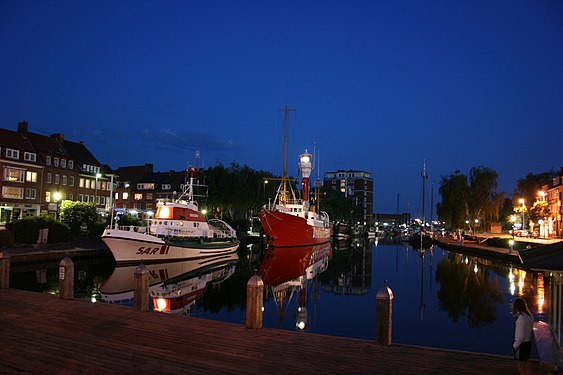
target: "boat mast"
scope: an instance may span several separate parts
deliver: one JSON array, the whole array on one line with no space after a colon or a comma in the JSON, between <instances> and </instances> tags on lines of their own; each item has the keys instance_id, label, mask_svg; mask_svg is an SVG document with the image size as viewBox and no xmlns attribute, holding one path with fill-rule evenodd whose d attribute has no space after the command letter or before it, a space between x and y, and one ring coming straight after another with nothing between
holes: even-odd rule
<instances>
[{"instance_id":1,"label":"boat mast","mask_svg":"<svg viewBox=\"0 0 563 375\"><path fill-rule=\"evenodd\" d=\"M426 160L424 160L423 169L421 176L422 176L422 226L424 229L425 225L425 191L426 181L428 177L426 167Z\"/></svg>"},{"instance_id":2,"label":"boat mast","mask_svg":"<svg viewBox=\"0 0 563 375\"><path fill-rule=\"evenodd\" d=\"M287 184L288 180L287 171L287 157L288 135L288 117L289 110L287 104L286 104L284 112L285 112L285 116L284 139L284 154L283 177L283 190L281 200L282 205L286 207L287 199Z\"/></svg>"}]
</instances>

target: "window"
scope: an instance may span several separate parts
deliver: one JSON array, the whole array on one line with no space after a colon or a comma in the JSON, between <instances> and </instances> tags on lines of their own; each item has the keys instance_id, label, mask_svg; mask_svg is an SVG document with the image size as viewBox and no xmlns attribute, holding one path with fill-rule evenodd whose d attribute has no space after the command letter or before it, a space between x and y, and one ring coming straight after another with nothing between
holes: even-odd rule
<instances>
[{"instance_id":1,"label":"window","mask_svg":"<svg viewBox=\"0 0 563 375\"><path fill-rule=\"evenodd\" d=\"M50 166L51 164L51 156L46 156L45 162L47 166Z\"/></svg>"},{"instance_id":2,"label":"window","mask_svg":"<svg viewBox=\"0 0 563 375\"><path fill-rule=\"evenodd\" d=\"M153 198L153 193L146 193L146 200L152 200Z\"/></svg>"},{"instance_id":3,"label":"window","mask_svg":"<svg viewBox=\"0 0 563 375\"><path fill-rule=\"evenodd\" d=\"M170 190L171 188L171 184L162 184L162 190Z\"/></svg>"},{"instance_id":4,"label":"window","mask_svg":"<svg viewBox=\"0 0 563 375\"><path fill-rule=\"evenodd\" d=\"M8 158L15 159L19 159L19 150L17 150L6 148L6 157Z\"/></svg>"},{"instance_id":5,"label":"window","mask_svg":"<svg viewBox=\"0 0 563 375\"><path fill-rule=\"evenodd\" d=\"M73 160L69 160L68 163L68 169L73 169Z\"/></svg>"},{"instance_id":6,"label":"window","mask_svg":"<svg viewBox=\"0 0 563 375\"><path fill-rule=\"evenodd\" d=\"M6 198L17 199L23 199L23 195L24 189L22 188L7 186L3 186L2 189L2 197Z\"/></svg>"},{"instance_id":7,"label":"window","mask_svg":"<svg viewBox=\"0 0 563 375\"><path fill-rule=\"evenodd\" d=\"M79 202L83 202L83 201L84 197L83 199L83 194L79 194Z\"/></svg>"},{"instance_id":8,"label":"window","mask_svg":"<svg viewBox=\"0 0 563 375\"><path fill-rule=\"evenodd\" d=\"M45 202L49 203L51 200L51 194L48 190L46 193L45 191Z\"/></svg>"},{"instance_id":9,"label":"window","mask_svg":"<svg viewBox=\"0 0 563 375\"><path fill-rule=\"evenodd\" d=\"M35 162L36 160L36 154L34 153L28 152L24 152L24 160L26 161Z\"/></svg>"},{"instance_id":10,"label":"window","mask_svg":"<svg viewBox=\"0 0 563 375\"><path fill-rule=\"evenodd\" d=\"M25 191L25 199L35 200L36 198L36 189L30 188L26 188Z\"/></svg>"},{"instance_id":11,"label":"window","mask_svg":"<svg viewBox=\"0 0 563 375\"><path fill-rule=\"evenodd\" d=\"M66 168L67 161L65 160L67 159L61 159L61 166L62 168Z\"/></svg>"},{"instance_id":12,"label":"window","mask_svg":"<svg viewBox=\"0 0 563 375\"><path fill-rule=\"evenodd\" d=\"M148 189L154 190L154 183L140 183L136 185L139 190L150 190Z\"/></svg>"},{"instance_id":13,"label":"window","mask_svg":"<svg viewBox=\"0 0 563 375\"><path fill-rule=\"evenodd\" d=\"M71 193L72 194L68 194L68 200L71 200L72 202L73 198L73 194Z\"/></svg>"},{"instance_id":14,"label":"window","mask_svg":"<svg viewBox=\"0 0 563 375\"><path fill-rule=\"evenodd\" d=\"M26 171L26 181L33 182L37 182L37 173L35 172L30 171Z\"/></svg>"},{"instance_id":15,"label":"window","mask_svg":"<svg viewBox=\"0 0 563 375\"><path fill-rule=\"evenodd\" d=\"M68 179L69 178L65 175L63 175L62 178L62 183L63 185L67 185Z\"/></svg>"},{"instance_id":16,"label":"window","mask_svg":"<svg viewBox=\"0 0 563 375\"><path fill-rule=\"evenodd\" d=\"M55 174L55 184L57 184L57 186L60 182L60 176L59 174Z\"/></svg>"},{"instance_id":17,"label":"window","mask_svg":"<svg viewBox=\"0 0 563 375\"><path fill-rule=\"evenodd\" d=\"M59 158L55 157L54 160L54 164L53 162L54 167L58 167L59 165Z\"/></svg>"},{"instance_id":18,"label":"window","mask_svg":"<svg viewBox=\"0 0 563 375\"><path fill-rule=\"evenodd\" d=\"M124 192L123 195L123 199L126 200L128 199L128 192Z\"/></svg>"},{"instance_id":19,"label":"window","mask_svg":"<svg viewBox=\"0 0 563 375\"><path fill-rule=\"evenodd\" d=\"M4 174L3 179L4 181L19 182L24 182L25 171L21 169L9 168L4 168Z\"/></svg>"},{"instance_id":20,"label":"window","mask_svg":"<svg viewBox=\"0 0 563 375\"><path fill-rule=\"evenodd\" d=\"M119 199L119 193L116 192L114 195L114 199L117 199L115 200Z\"/></svg>"},{"instance_id":21,"label":"window","mask_svg":"<svg viewBox=\"0 0 563 375\"><path fill-rule=\"evenodd\" d=\"M106 198L105 196L101 196L100 204L103 205L105 205L105 198Z\"/></svg>"},{"instance_id":22,"label":"window","mask_svg":"<svg viewBox=\"0 0 563 375\"><path fill-rule=\"evenodd\" d=\"M147 203L146 205L146 209L152 209L153 208L153 204L151 203Z\"/></svg>"},{"instance_id":23,"label":"window","mask_svg":"<svg viewBox=\"0 0 563 375\"><path fill-rule=\"evenodd\" d=\"M52 175L51 173L47 173L47 183L51 183L52 181Z\"/></svg>"},{"instance_id":24,"label":"window","mask_svg":"<svg viewBox=\"0 0 563 375\"><path fill-rule=\"evenodd\" d=\"M134 195L134 199L137 200L142 200L143 198L143 194L141 193L135 193Z\"/></svg>"},{"instance_id":25,"label":"window","mask_svg":"<svg viewBox=\"0 0 563 375\"><path fill-rule=\"evenodd\" d=\"M70 187L71 186L74 186L75 182L74 176L70 176L69 179L70 184L69 182Z\"/></svg>"},{"instance_id":26,"label":"window","mask_svg":"<svg viewBox=\"0 0 563 375\"><path fill-rule=\"evenodd\" d=\"M79 182L79 186L80 188L84 188L85 186L85 180L84 178L80 178Z\"/></svg>"}]
</instances>

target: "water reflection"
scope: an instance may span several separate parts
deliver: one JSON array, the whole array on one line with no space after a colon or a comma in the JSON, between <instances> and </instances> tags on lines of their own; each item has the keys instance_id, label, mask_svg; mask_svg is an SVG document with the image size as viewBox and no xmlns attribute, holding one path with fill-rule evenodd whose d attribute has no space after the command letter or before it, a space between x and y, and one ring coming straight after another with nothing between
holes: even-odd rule
<instances>
[{"instance_id":1,"label":"water reflection","mask_svg":"<svg viewBox=\"0 0 563 375\"><path fill-rule=\"evenodd\" d=\"M152 302L150 307L158 311L185 314L189 314L190 309L203 294L208 284L216 284L225 280L235 272L235 266L238 260L237 253L228 254L183 261L147 264L149 279L149 292ZM103 302L130 306L134 306L135 270L137 265L122 266L118 265L108 279L98 288Z\"/></svg>"},{"instance_id":2,"label":"water reflection","mask_svg":"<svg viewBox=\"0 0 563 375\"><path fill-rule=\"evenodd\" d=\"M271 247L267 248L258 274L264 282L266 298L272 298L279 313L279 327L283 329L285 313L295 298L297 300L295 311L295 328L299 330L307 330L309 326L308 304L309 300L309 284L312 284L313 301L318 292L315 277L326 270L332 253L332 246L328 243L320 245L286 248L279 248Z\"/></svg>"}]
</instances>

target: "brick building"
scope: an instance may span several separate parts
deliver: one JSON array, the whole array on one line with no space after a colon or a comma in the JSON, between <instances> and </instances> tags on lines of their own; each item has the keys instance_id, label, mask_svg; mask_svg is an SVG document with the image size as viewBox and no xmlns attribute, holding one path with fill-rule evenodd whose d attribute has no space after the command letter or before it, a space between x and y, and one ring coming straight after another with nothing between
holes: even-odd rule
<instances>
[{"instance_id":1,"label":"brick building","mask_svg":"<svg viewBox=\"0 0 563 375\"><path fill-rule=\"evenodd\" d=\"M371 173L363 171L345 170L339 170L335 172L326 172L324 175L323 187L341 191L346 197L351 196L355 198L357 207L358 206L362 208L363 223L359 224L370 225L374 224L373 209L373 179Z\"/></svg>"}]
</instances>

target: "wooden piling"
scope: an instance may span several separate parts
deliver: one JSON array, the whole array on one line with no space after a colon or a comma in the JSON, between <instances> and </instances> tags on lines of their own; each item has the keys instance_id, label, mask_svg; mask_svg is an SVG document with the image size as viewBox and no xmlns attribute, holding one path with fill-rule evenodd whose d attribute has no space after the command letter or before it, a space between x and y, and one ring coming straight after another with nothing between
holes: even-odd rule
<instances>
[{"instance_id":1,"label":"wooden piling","mask_svg":"<svg viewBox=\"0 0 563 375\"><path fill-rule=\"evenodd\" d=\"M145 312L149 310L149 270L145 265L141 263L134 271L135 286L134 293L134 309L137 311Z\"/></svg>"},{"instance_id":2,"label":"wooden piling","mask_svg":"<svg viewBox=\"0 0 563 375\"><path fill-rule=\"evenodd\" d=\"M383 287L379 289L376 295L376 343L382 345L390 346L392 341L392 301L394 297L392 290L388 287L386 281Z\"/></svg>"},{"instance_id":3,"label":"wooden piling","mask_svg":"<svg viewBox=\"0 0 563 375\"><path fill-rule=\"evenodd\" d=\"M0 254L0 289L5 289L9 288L10 272L10 256L8 252L6 251L1 251Z\"/></svg>"},{"instance_id":4,"label":"wooden piling","mask_svg":"<svg viewBox=\"0 0 563 375\"><path fill-rule=\"evenodd\" d=\"M246 318L246 327L248 328L261 329L263 322L263 293L264 285L262 279L257 275L252 276L247 284L247 295Z\"/></svg>"},{"instance_id":5,"label":"wooden piling","mask_svg":"<svg viewBox=\"0 0 563 375\"><path fill-rule=\"evenodd\" d=\"M71 259L67 256L60 262L59 267L59 294L60 298L65 299L74 299L74 265Z\"/></svg>"}]
</instances>

